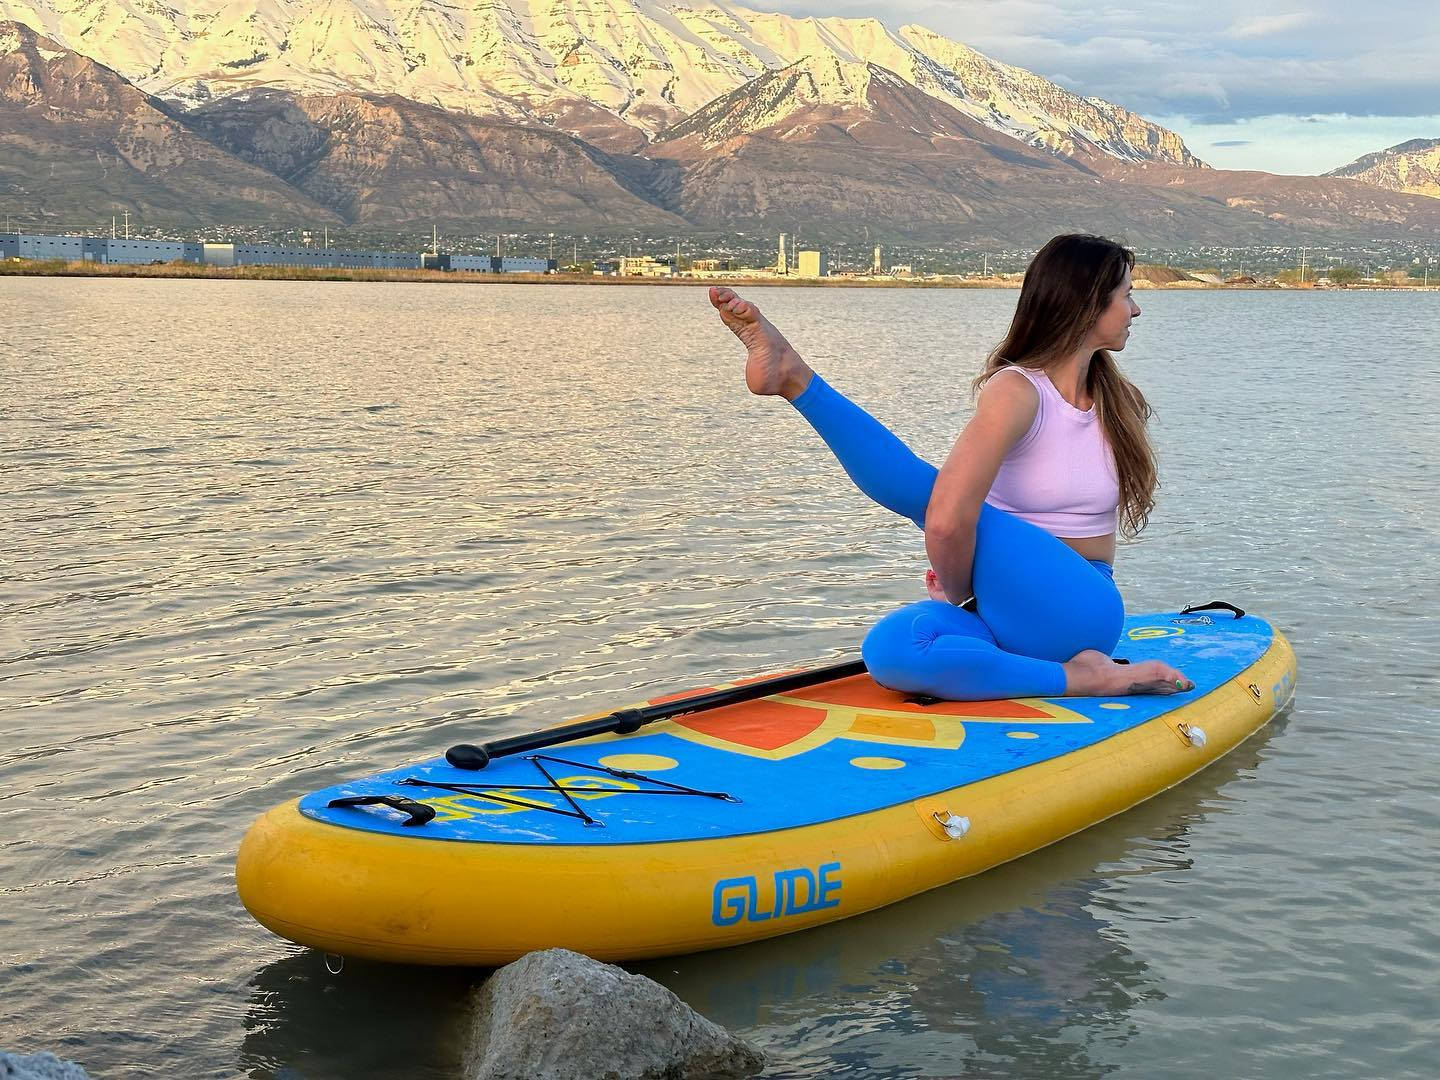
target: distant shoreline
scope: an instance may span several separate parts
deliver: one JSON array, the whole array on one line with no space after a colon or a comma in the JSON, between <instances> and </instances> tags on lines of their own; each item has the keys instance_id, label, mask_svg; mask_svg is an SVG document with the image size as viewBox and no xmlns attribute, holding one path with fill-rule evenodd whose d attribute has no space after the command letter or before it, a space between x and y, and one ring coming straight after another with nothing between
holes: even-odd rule
<instances>
[{"instance_id":1,"label":"distant shoreline","mask_svg":"<svg viewBox=\"0 0 1440 1080\"><path fill-rule=\"evenodd\" d=\"M739 277L655 277L572 274L505 273L408 269L315 268L256 265L225 267L173 263L156 265L110 264L83 262L12 260L0 264L0 276L35 277L141 278L250 281L395 282L492 285L496 284L678 287L718 285L741 287L927 289L1019 289L1021 276L953 279L827 277L823 278ZM1224 291L1440 291L1440 281L1430 285L1372 284L1328 286L1285 284L1267 282L1215 283L1192 280L1158 282L1139 277L1134 282L1136 289Z\"/></svg>"}]
</instances>

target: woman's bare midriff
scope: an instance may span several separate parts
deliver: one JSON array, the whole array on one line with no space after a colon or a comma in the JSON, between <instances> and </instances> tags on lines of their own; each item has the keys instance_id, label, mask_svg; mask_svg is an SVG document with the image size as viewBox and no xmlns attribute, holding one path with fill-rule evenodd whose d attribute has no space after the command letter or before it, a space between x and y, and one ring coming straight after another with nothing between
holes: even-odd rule
<instances>
[{"instance_id":1,"label":"woman's bare midriff","mask_svg":"<svg viewBox=\"0 0 1440 1080\"><path fill-rule=\"evenodd\" d=\"M1117 550L1116 533L1102 536L1078 538L1057 538L1088 560L1102 561L1113 566Z\"/></svg>"}]
</instances>

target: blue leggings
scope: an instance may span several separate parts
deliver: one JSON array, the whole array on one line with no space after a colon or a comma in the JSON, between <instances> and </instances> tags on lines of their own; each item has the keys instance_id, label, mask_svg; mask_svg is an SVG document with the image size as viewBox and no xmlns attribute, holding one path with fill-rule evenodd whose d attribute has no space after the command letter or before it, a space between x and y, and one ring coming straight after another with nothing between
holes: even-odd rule
<instances>
[{"instance_id":1,"label":"blue leggings","mask_svg":"<svg viewBox=\"0 0 1440 1080\"><path fill-rule=\"evenodd\" d=\"M1086 559L1046 531L985 503L978 519L972 575L976 612L934 599L911 604L882 618L865 637L861 653L874 679L891 689L951 700L984 700L1017 697L1051 697L1063 694L1067 683L1061 664L1088 648L1109 654L1118 641L1125 617L1109 564ZM851 479L872 500L922 526L938 470L912 453L894 434L816 375L793 404L830 448Z\"/></svg>"}]
</instances>

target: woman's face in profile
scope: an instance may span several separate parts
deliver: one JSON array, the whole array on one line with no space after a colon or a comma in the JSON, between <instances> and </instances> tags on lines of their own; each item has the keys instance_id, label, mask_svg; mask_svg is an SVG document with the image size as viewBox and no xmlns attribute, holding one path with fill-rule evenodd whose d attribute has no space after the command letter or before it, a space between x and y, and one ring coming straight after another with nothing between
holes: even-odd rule
<instances>
[{"instance_id":1,"label":"woman's face in profile","mask_svg":"<svg viewBox=\"0 0 1440 1080\"><path fill-rule=\"evenodd\" d=\"M1108 304L1100 314L1089 336L1093 348L1114 351L1123 350L1128 340L1131 322L1141 314L1141 308L1133 301L1131 274L1127 267L1121 281L1112 292Z\"/></svg>"}]
</instances>

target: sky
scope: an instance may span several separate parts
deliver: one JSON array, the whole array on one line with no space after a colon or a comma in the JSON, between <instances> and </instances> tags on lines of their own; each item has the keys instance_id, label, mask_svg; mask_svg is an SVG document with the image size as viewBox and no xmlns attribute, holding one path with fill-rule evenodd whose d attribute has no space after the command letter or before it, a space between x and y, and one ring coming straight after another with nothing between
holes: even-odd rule
<instances>
[{"instance_id":1,"label":"sky","mask_svg":"<svg viewBox=\"0 0 1440 1080\"><path fill-rule=\"evenodd\" d=\"M998 60L1030 70L1074 92L1112 101L1180 134L1195 155L1216 167L1315 176L1406 140L1440 137L1440 0L1135 0L1119 6L1077 0L768 0L742 0L747 7L796 15L874 17L893 29L916 22Z\"/></svg>"}]
</instances>

